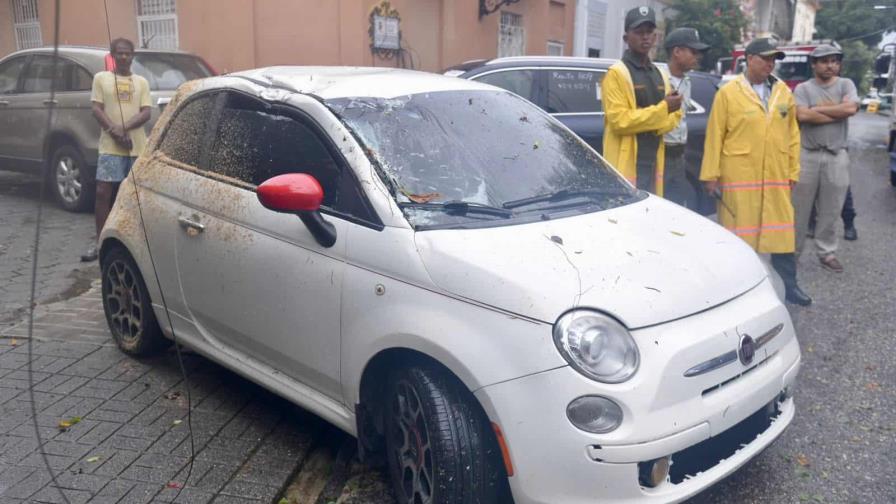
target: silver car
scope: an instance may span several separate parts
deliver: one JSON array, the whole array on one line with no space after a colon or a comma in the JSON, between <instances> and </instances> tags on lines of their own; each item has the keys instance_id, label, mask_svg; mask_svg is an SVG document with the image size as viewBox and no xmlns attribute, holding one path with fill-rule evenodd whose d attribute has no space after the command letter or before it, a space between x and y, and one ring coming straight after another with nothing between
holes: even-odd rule
<instances>
[{"instance_id":1,"label":"silver car","mask_svg":"<svg viewBox=\"0 0 896 504\"><path fill-rule=\"evenodd\" d=\"M56 111L48 131L47 122L53 66L52 47L18 51L0 60L0 108L3 118L0 122L0 169L38 173L45 167L48 187L62 207L72 212L92 209L99 126L92 116L90 95L94 73L112 68L113 62L106 47L59 47L59 61L55 70L57 82L54 103ZM185 81L210 76L215 72L200 58L187 53L137 50L131 70L149 80L152 98L152 117L146 128L150 129L177 87Z\"/></svg>"}]
</instances>

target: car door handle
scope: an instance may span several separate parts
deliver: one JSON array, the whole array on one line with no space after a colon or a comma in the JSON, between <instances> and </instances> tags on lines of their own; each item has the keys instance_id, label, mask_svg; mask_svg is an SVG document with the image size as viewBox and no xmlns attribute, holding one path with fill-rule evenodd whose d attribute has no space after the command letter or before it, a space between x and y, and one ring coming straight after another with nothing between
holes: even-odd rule
<instances>
[{"instance_id":1,"label":"car door handle","mask_svg":"<svg viewBox=\"0 0 896 504\"><path fill-rule=\"evenodd\" d=\"M54 99L55 100L49 100L49 99L43 101L43 104L48 105L57 105L58 103L58 101Z\"/></svg>"},{"instance_id":2,"label":"car door handle","mask_svg":"<svg viewBox=\"0 0 896 504\"><path fill-rule=\"evenodd\" d=\"M0 101L0 106L7 106L11 103L9 101L1 100Z\"/></svg>"},{"instance_id":3,"label":"car door handle","mask_svg":"<svg viewBox=\"0 0 896 504\"><path fill-rule=\"evenodd\" d=\"M186 217L181 216L177 218L179 224L183 229L187 230L188 234L195 234L203 232L205 229L204 225L196 221Z\"/></svg>"}]
</instances>

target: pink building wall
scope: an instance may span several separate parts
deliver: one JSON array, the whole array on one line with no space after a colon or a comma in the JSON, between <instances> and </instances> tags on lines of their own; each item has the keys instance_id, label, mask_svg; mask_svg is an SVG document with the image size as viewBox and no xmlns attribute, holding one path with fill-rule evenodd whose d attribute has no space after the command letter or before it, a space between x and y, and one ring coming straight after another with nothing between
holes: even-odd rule
<instances>
[{"instance_id":1,"label":"pink building wall","mask_svg":"<svg viewBox=\"0 0 896 504\"><path fill-rule=\"evenodd\" d=\"M379 0L176 0L179 49L203 55L220 73L276 64L399 66L403 62L421 70L436 71L470 59L496 57L498 48L499 12L479 19L478 0L391 0L392 7L398 10L403 45L407 53L404 58L385 58L374 55L370 49L369 14ZM545 55L548 41L563 42L565 54L571 54L576 0L522 0L515 4L504 6L502 10L522 15L526 34L526 54ZM62 44L107 46L108 42L103 0L66 0L62 2L60 38ZM107 0L112 37L123 36L137 41L136 0ZM10 0L0 0L0 56L16 50ZM53 43L53 0L37 0L44 45Z\"/></svg>"}]
</instances>

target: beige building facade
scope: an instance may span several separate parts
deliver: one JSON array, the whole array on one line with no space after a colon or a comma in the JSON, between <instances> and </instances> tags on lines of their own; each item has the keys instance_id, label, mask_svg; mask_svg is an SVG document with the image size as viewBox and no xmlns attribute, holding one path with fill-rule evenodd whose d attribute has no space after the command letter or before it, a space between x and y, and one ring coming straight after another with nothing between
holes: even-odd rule
<instances>
[{"instance_id":1,"label":"beige building facade","mask_svg":"<svg viewBox=\"0 0 896 504\"><path fill-rule=\"evenodd\" d=\"M272 65L351 65L405 67L435 72L467 60L509 55L571 55L572 51L576 0L257 0L105 0L62 0L60 39L62 44L107 46L109 38L106 21L106 8L112 37L124 36L145 47L177 49L199 54L221 73ZM20 48L53 45L54 0L0 0L0 56ZM481 16L483 9L496 12Z\"/></svg>"}]
</instances>

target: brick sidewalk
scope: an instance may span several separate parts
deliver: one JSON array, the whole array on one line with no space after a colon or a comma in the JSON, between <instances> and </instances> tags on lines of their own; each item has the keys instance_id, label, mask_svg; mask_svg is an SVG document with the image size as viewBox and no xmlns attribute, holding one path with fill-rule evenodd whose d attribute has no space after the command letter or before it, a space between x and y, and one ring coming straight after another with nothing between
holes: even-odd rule
<instances>
[{"instance_id":1,"label":"brick sidewalk","mask_svg":"<svg viewBox=\"0 0 896 504\"><path fill-rule=\"evenodd\" d=\"M27 321L0 330L0 504L31 502L62 503L61 490L71 503L118 503L173 502L178 486L187 483L176 502L252 503L276 501L313 446L314 434L326 428L323 421L199 356L184 354L192 395L192 419L195 456L189 481L185 483L190 452L186 392L173 350L152 359L132 359L119 351L110 338L103 315L98 282L85 295L38 309L34 324L32 376L37 415L46 455L57 479L58 488L53 486L39 451L32 420L28 389ZM75 417L82 419L63 432L58 422Z\"/></svg>"}]
</instances>

